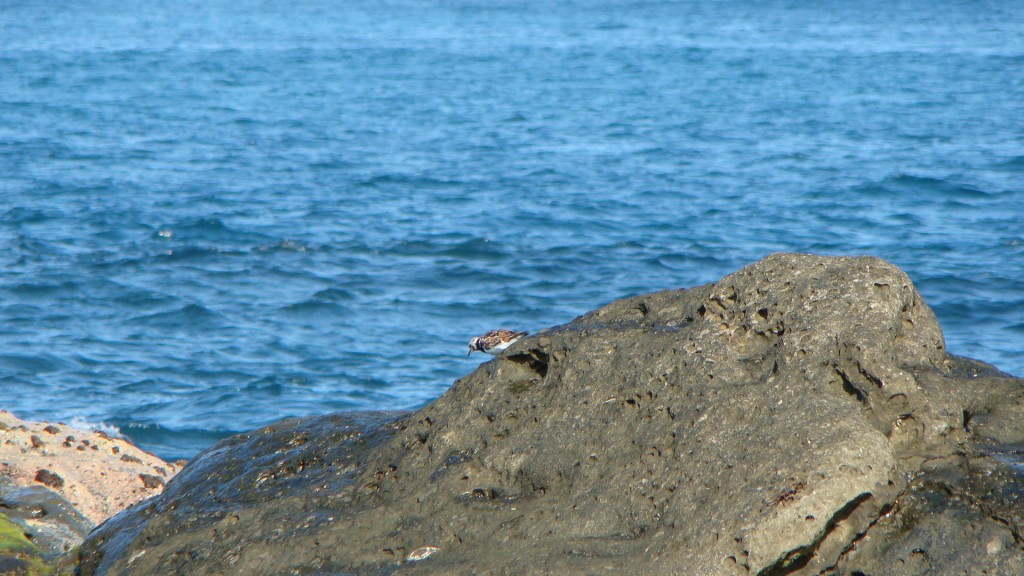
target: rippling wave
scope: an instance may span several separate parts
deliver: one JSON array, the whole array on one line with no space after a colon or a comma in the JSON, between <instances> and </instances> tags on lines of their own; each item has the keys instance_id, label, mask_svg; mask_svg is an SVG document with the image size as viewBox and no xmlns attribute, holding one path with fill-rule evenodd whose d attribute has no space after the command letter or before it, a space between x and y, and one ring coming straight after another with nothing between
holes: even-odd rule
<instances>
[{"instance_id":1,"label":"rippling wave","mask_svg":"<svg viewBox=\"0 0 1024 576\"><path fill-rule=\"evenodd\" d=\"M464 355L469 337L498 326L534 330L561 323L621 296L711 282L774 251L878 255L905 268L939 317L950 351L988 361L1009 373L1024 374L1024 198L1022 45L1024 30L1013 3L999 0L808 5L780 2L648 3L626 0L474 3L397 2L342 5L313 0L281 5L193 0L157 5L136 0L73 4L57 10L22 2L0 7L0 342L1 407L27 418L103 422L166 458L188 457L220 438L283 418L338 410L414 408L430 401L480 361Z\"/></svg>"}]
</instances>

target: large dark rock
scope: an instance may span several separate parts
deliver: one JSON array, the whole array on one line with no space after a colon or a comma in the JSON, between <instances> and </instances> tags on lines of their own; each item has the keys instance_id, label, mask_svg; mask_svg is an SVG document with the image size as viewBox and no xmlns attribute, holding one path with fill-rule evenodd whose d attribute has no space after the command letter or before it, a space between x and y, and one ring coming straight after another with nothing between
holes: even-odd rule
<instances>
[{"instance_id":1,"label":"large dark rock","mask_svg":"<svg viewBox=\"0 0 1024 576\"><path fill-rule=\"evenodd\" d=\"M97 529L81 548L82 574L597 574L886 574L1021 573L1024 511L1013 443L1024 442L1023 382L972 361L947 356L936 319L904 273L878 258L831 258L788 254L769 257L711 285L623 299L559 327L525 338L457 383L439 400L413 414L336 414L282 423L228 440L203 453L167 485L165 493L119 515Z\"/></svg>"}]
</instances>

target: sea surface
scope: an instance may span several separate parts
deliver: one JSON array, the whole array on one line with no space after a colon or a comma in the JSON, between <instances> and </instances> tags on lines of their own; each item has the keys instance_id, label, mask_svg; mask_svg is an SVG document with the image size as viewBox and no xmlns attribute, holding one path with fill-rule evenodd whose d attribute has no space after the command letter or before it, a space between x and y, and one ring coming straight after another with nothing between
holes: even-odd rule
<instances>
[{"instance_id":1,"label":"sea surface","mask_svg":"<svg viewBox=\"0 0 1024 576\"><path fill-rule=\"evenodd\" d=\"M468 338L495 327L542 330L626 295L708 283L776 251L879 256L902 266L936 312L951 352L984 360L1011 374L1024 375L1024 5L1018 0L707 0L668 2L625 0L308 0L38 1L0 0L0 406L24 418L111 426L164 458L189 458L218 439L284 418L342 410L415 408L430 402L484 359L466 356Z\"/></svg>"}]
</instances>

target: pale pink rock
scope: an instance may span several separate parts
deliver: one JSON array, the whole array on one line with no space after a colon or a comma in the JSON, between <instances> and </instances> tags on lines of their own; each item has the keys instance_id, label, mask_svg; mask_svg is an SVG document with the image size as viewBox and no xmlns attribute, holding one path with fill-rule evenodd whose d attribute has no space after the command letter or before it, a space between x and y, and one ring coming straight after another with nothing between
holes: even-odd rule
<instances>
[{"instance_id":1,"label":"pale pink rock","mask_svg":"<svg viewBox=\"0 0 1024 576\"><path fill-rule=\"evenodd\" d=\"M9 412L0 411L0 476L9 477L19 486L44 485L62 495L85 517L97 524L138 502L163 491L164 484L178 471L178 467L142 450L123 439L110 437L101 432L77 429L62 423L32 422L22 421Z\"/></svg>"}]
</instances>

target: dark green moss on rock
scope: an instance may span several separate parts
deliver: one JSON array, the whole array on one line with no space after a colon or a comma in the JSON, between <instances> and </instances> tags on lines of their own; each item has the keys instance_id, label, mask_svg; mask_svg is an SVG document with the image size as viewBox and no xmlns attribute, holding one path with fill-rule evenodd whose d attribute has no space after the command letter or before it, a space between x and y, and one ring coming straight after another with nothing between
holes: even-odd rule
<instances>
[{"instance_id":1,"label":"dark green moss on rock","mask_svg":"<svg viewBox=\"0 0 1024 576\"><path fill-rule=\"evenodd\" d=\"M13 522L5 515L0 512L0 574L7 576L47 576L55 573L55 568L46 561L41 550L29 539L23 527Z\"/></svg>"}]
</instances>

